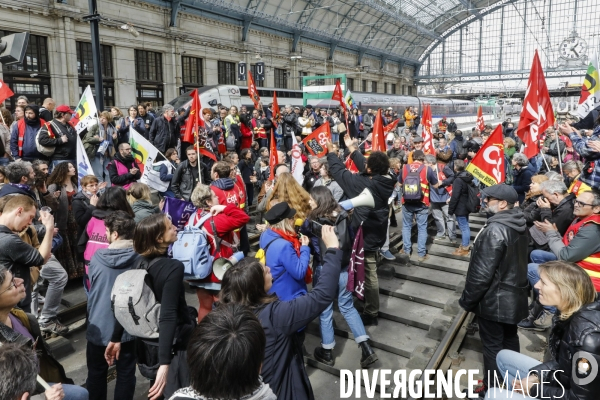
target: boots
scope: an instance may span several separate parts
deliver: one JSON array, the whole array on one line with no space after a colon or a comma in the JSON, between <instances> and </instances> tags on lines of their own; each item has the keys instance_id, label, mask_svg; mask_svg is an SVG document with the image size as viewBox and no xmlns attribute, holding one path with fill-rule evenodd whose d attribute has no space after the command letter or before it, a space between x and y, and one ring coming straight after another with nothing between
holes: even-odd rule
<instances>
[{"instance_id":1,"label":"boots","mask_svg":"<svg viewBox=\"0 0 600 400\"><path fill-rule=\"evenodd\" d=\"M317 347L314 351L314 356L316 360L320 362L329 366L333 366L334 362L332 354L332 349L325 349L321 347Z\"/></svg>"},{"instance_id":2,"label":"boots","mask_svg":"<svg viewBox=\"0 0 600 400\"><path fill-rule=\"evenodd\" d=\"M544 331L546 328L538 328L534 323L538 318L543 310L543 306L537 300L533 300L532 303L533 306L530 308L528 317L519 322L517 326L522 329L529 330L540 331Z\"/></svg>"},{"instance_id":3,"label":"boots","mask_svg":"<svg viewBox=\"0 0 600 400\"><path fill-rule=\"evenodd\" d=\"M469 255L470 250L469 247L463 247L461 244L452 254L452 255L457 256L461 256L465 257Z\"/></svg>"},{"instance_id":4,"label":"boots","mask_svg":"<svg viewBox=\"0 0 600 400\"><path fill-rule=\"evenodd\" d=\"M374 352L370 346L367 341L365 341L358 344L362 351L362 354L360 362L362 368L366 368L371 364L377 361L378 359L377 355Z\"/></svg>"}]
</instances>

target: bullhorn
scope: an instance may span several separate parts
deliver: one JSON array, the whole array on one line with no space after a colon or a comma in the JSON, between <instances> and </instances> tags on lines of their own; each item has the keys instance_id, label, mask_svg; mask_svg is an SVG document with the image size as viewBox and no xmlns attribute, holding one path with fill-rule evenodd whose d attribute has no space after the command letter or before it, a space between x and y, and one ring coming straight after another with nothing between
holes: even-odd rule
<instances>
[{"instance_id":1,"label":"bullhorn","mask_svg":"<svg viewBox=\"0 0 600 400\"><path fill-rule=\"evenodd\" d=\"M218 258L213 261L213 273L218 280L221 281L225 273L228 269L232 267L244 258L243 252L235 252L231 257L227 258L222 257Z\"/></svg>"},{"instance_id":2,"label":"bullhorn","mask_svg":"<svg viewBox=\"0 0 600 400\"><path fill-rule=\"evenodd\" d=\"M339 203L342 208L347 211L357 207L365 207L374 208L375 204L374 198L371 192L368 188L365 188L360 194L353 198Z\"/></svg>"}]
</instances>

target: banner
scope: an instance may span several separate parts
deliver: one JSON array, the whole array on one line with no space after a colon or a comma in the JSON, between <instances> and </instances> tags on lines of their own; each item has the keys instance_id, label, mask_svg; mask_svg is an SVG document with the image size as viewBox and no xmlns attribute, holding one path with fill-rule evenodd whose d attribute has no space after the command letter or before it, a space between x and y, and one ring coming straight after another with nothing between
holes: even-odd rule
<instances>
[{"instance_id":1,"label":"banner","mask_svg":"<svg viewBox=\"0 0 600 400\"><path fill-rule=\"evenodd\" d=\"M14 95L13 91L9 88L9 86L0 79L0 104L4 102L7 99Z\"/></svg>"},{"instance_id":2,"label":"banner","mask_svg":"<svg viewBox=\"0 0 600 400\"><path fill-rule=\"evenodd\" d=\"M504 139L502 125L499 124L492 133L487 141L482 146L473 159L465 169L487 186L490 186L504 182L505 178L505 170L504 161L505 163L503 140Z\"/></svg>"},{"instance_id":3,"label":"banner","mask_svg":"<svg viewBox=\"0 0 600 400\"><path fill-rule=\"evenodd\" d=\"M160 192L163 192L167 190L170 182L165 182L160 180L160 172L153 169L153 163L160 161L166 160L166 157L161 153L147 140L143 136L133 129L132 125L130 123L130 143L132 150L132 154L140 168L142 175L139 181Z\"/></svg>"},{"instance_id":4,"label":"banner","mask_svg":"<svg viewBox=\"0 0 600 400\"><path fill-rule=\"evenodd\" d=\"M304 172L304 164L302 161L301 154L302 152L300 148L295 135L292 135L292 149L291 153L292 157L291 169L291 173L296 180L301 187L304 179L303 170Z\"/></svg>"},{"instance_id":5,"label":"banner","mask_svg":"<svg viewBox=\"0 0 600 400\"><path fill-rule=\"evenodd\" d=\"M261 101L253 79L252 74L248 74L248 94L254 105L255 109L261 109L260 104L259 106L260 101Z\"/></svg>"},{"instance_id":6,"label":"banner","mask_svg":"<svg viewBox=\"0 0 600 400\"><path fill-rule=\"evenodd\" d=\"M190 218L198 209L190 202L175 198L165 197L165 201L163 209L163 213L168 216L171 221L173 225L175 225L178 231L182 230L185 226Z\"/></svg>"},{"instance_id":7,"label":"banner","mask_svg":"<svg viewBox=\"0 0 600 400\"><path fill-rule=\"evenodd\" d=\"M348 271L347 290L355 295L360 300L364 300L364 287L365 279L364 256L364 240L363 238L362 223L356 234L354 242L352 247L352 251Z\"/></svg>"},{"instance_id":8,"label":"banner","mask_svg":"<svg viewBox=\"0 0 600 400\"><path fill-rule=\"evenodd\" d=\"M481 104L478 109L477 120L476 126L479 131L482 132L485 130L485 124L483 116L482 108Z\"/></svg>"},{"instance_id":9,"label":"banner","mask_svg":"<svg viewBox=\"0 0 600 400\"><path fill-rule=\"evenodd\" d=\"M88 85L85 90L75 110L75 113L69 122L76 130L78 134L79 134L88 128L88 127L98 123L98 112L90 85Z\"/></svg>"},{"instance_id":10,"label":"banner","mask_svg":"<svg viewBox=\"0 0 600 400\"><path fill-rule=\"evenodd\" d=\"M379 108L374 121L371 139L372 143L372 151L379 151L386 152L387 148L385 141L385 137L383 125L383 121L382 112L381 108Z\"/></svg>"},{"instance_id":11,"label":"banner","mask_svg":"<svg viewBox=\"0 0 600 400\"><path fill-rule=\"evenodd\" d=\"M525 146L523 152L527 158L531 158L539 153L538 138L547 128L553 126L555 121L552 105L546 84L542 66L536 49L531 69L530 75L517 130L517 134L523 141Z\"/></svg>"},{"instance_id":12,"label":"banner","mask_svg":"<svg viewBox=\"0 0 600 400\"><path fill-rule=\"evenodd\" d=\"M599 73L600 64L598 58L598 52L593 52L590 58L590 63L587 70L587 73L584 80L578 107L576 114L581 118L583 118L588 115L590 111L600 106L600 71Z\"/></svg>"},{"instance_id":13,"label":"banner","mask_svg":"<svg viewBox=\"0 0 600 400\"><path fill-rule=\"evenodd\" d=\"M310 154L314 156L321 157L325 156L328 151L327 146L327 142L331 140L331 135L329 122L325 121L326 122L316 129L302 141Z\"/></svg>"},{"instance_id":14,"label":"banner","mask_svg":"<svg viewBox=\"0 0 600 400\"><path fill-rule=\"evenodd\" d=\"M87 175L95 175L88 157L82 142L81 138L77 134L77 147L76 152L77 160L77 164L78 180L79 190L81 190L81 184L80 186L81 179Z\"/></svg>"},{"instance_id":15,"label":"banner","mask_svg":"<svg viewBox=\"0 0 600 400\"><path fill-rule=\"evenodd\" d=\"M352 96L352 94L350 90L348 88L347 92L346 90L345 103L348 109L352 109L357 108L357 106Z\"/></svg>"},{"instance_id":16,"label":"banner","mask_svg":"<svg viewBox=\"0 0 600 400\"><path fill-rule=\"evenodd\" d=\"M422 132L423 144L423 152L426 154L431 154L435 155L435 148L433 143L432 120L431 108L429 104L425 104L423 109L422 122L423 128Z\"/></svg>"}]
</instances>

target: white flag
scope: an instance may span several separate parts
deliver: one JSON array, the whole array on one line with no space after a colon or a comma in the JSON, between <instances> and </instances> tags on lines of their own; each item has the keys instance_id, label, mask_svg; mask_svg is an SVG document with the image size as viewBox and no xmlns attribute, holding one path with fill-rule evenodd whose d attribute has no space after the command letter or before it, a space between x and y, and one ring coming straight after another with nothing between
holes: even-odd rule
<instances>
[{"instance_id":1,"label":"white flag","mask_svg":"<svg viewBox=\"0 0 600 400\"><path fill-rule=\"evenodd\" d=\"M73 116L70 122L72 126L74 126L78 134L82 132L89 127L98 123L98 112L90 85L88 85L85 89Z\"/></svg>"},{"instance_id":2,"label":"white flag","mask_svg":"<svg viewBox=\"0 0 600 400\"><path fill-rule=\"evenodd\" d=\"M577 111L577 115L582 118L588 115L590 111L600 106L600 71L599 69L600 65L597 52L593 52L590 58L590 62L588 68L582 87L581 94Z\"/></svg>"},{"instance_id":3,"label":"white flag","mask_svg":"<svg viewBox=\"0 0 600 400\"><path fill-rule=\"evenodd\" d=\"M295 135L292 134L292 155L291 172L293 176L300 185L302 185L304 178L303 174L304 168L304 164L302 161L301 154L302 152L300 146L299 146Z\"/></svg>"},{"instance_id":4,"label":"white flag","mask_svg":"<svg viewBox=\"0 0 600 400\"><path fill-rule=\"evenodd\" d=\"M160 154L162 160L166 160L166 157L153 145L134 129L130 123L130 144L132 148L132 154L140 168L142 175L139 181L160 192L164 192L168 189L170 182L167 182L160 180L160 164L153 168L153 164L157 162L157 158Z\"/></svg>"},{"instance_id":5,"label":"white flag","mask_svg":"<svg viewBox=\"0 0 600 400\"><path fill-rule=\"evenodd\" d=\"M81 138L77 134L77 160L78 182L82 181L80 180L87 175L95 175L92 168L88 157L82 142ZM81 184L79 183L79 188L81 191Z\"/></svg>"}]
</instances>

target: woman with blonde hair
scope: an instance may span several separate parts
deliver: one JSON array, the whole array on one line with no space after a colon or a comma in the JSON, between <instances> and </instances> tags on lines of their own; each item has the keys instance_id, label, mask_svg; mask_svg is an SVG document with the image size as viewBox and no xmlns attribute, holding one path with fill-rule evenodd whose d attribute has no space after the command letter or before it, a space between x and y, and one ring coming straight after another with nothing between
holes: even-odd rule
<instances>
[{"instance_id":1,"label":"woman with blonde hair","mask_svg":"<svg viewBox=\"0 0 600 400\"><path fill-rule=\"evenodd\" d=\"M523 202L520 206L521 210L522 209L526 219L527 225L531 227L539 214L539 208L537 205L537 201L542 195L541 183L547 181L548 177L542 174L538 174L533 176L531 180L530 189L526 194Z\"/></svg>"},{"instance_id":2,"label":"woman with blonde hair","mask_svg":"<svg viewBox=\"0 0 600 400\"><path fill-rule=\"evenodd\" d=\"M508 378L504 389L492 388L488 391L486 398L495 399L556 398L586 400L597 399L600 392L600 381L597 377L600 358L600 304L596 299L597 294L589 275L577 264L561 261L552 261L539 265L540 280L534 286L539 292L539 301L545 306L553 306L557 308L548 342L551 357L549 361L541 364L538 360L510 350L503 350L499 352L496 359L499 372Z\"/></svg>"},{"instance_id":3,"label":"woman with blonde hair","mask_svg":"<svg viewBox=\"0 0 600 400\"><path fill-rule=\"evenodd\" d=\"M143 183L135 182L129 186L126 192L127 201L131 206L135 214L134 220L137 223L148 216L153 214L160 213L159 207L153 205L151 199L151 193L149 187Z\"/></svg>"},{"instance_id":4,"label":"woman with blonde hair","mask_svg":"<svg viewBox=\"0 0 600 400\"><path fill-rule=\"evenodd\" d=\"M307 216L311 209L309 204L310 196L297 182L291 173L286 172L281 174L277 177L277 181L267 201L267 211L271 209L272 206L271 201L275 199L279 202L285 202L296 211L294 218L299 219L303 221Z\"/></svg>"},{"instance_id":5,"label":"woman with blonde hair","mask_svg":"<svg viewBox=\"0 0 600 400\"><path fill-rule=\"evenodd\" d=\"M506 157L510 160L512 160L512 156L515 154L516 150L516 143L513 139L509 137L505 137L503 141L504 147L504 152Z\"/></svg>"}]
</instances>

